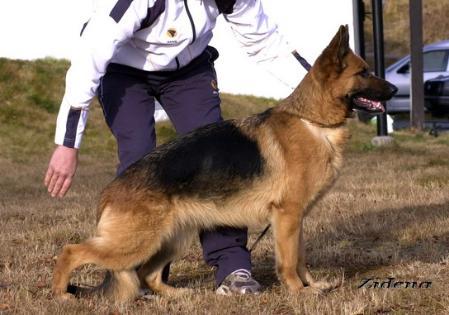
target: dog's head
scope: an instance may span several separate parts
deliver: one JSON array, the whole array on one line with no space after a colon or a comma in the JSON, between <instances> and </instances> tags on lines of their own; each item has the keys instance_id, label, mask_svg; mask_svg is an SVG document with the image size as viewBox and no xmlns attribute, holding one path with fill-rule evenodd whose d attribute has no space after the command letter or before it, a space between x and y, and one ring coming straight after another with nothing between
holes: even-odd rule
<instances>
[{"instance_id":1,"label":"dog's head","mask_svg":"<svg viewBox=\"0 0 449 315\"><path fill-rule=\"evenodd\" d=\"M391 98L396 93L397 88L387 81L375 76L369 72L367 63L362 59L353 53L349 46L349 35L347 26L340 26L339 30L327 47L318 58L310 71L310 75L315 84L313 85L319 87L319 93L323 93L324 101L318 106L324 106L319 111L323 113L332 113L334 122L343 121L354 109L361 110L373 113L379 113L385 110L381 103Z\"/></svg>"}]
</instances>

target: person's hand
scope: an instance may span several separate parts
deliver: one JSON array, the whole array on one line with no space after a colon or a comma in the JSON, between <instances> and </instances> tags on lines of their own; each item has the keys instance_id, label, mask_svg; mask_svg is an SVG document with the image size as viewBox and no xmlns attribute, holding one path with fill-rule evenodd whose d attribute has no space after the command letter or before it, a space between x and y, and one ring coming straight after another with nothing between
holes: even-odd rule
<instances>
[{"instance_id":1,"label":"person's hand","mask_svg":"<svg viewBox=\"0 0 449 315\"><path fill-rule=\"evenodd\" d=\"M54 151L49 163L48 169L46 173L44 183L52 197L63 197L66 193L70 187L77 167L78 161L78 149L70 148L62 146L58 146Z\"/></svg>"}]
</instances>

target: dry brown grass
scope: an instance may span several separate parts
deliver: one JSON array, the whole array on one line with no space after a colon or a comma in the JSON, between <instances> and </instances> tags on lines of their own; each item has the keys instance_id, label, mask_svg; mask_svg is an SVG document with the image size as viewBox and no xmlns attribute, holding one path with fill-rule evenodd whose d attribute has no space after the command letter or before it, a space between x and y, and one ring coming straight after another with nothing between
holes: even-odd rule
<instances>
[{"instance_id":1,"label":"dry brown grass","mask_svg":"<svg viewBox=\"0 0 449 315\"><path fill-rule=\"evenodd\" d=\"M138 300L119 309L103 299L84 299L60 305L51 298L50 285L54 259L64 244L82 241L94 232L96 203L100 190L113 178L116 161L114 142L103 121L100 108L94 104L82 149L80 166L72 189L64 199L50 199L41 183L51 149L55 116L54 109L62 92L60 85L67 63L44 60L34 63L14 62L0 60L0 314L105 314L117 312L132 314L302 314L449 314L449 135L433 138L425 134L396 133L397 146L383 149L374 148L369 142L375 131L373 127L351 122L353 136L349 144L345 166L337 183L306 220L307 253L311 271L317 277L345 277L342 288L323 296L310 294L290 295L280 286L273 269L273 248L269 234L253 252L254 275L265 287L260 296L219 297L214 294L213 270L204 264L198 244L191 248L185 257L173 265L171 281L175 286L187 286L195 289L194 294L176 299L155 297L149 300ZM223 94L223 106L227 117L244 116L275 104L272 100ZM399 280L432 281L431 289L357 289L366 276L381 279L392 276ZM95 284L101 279L103 271L91 266L76 271L73 281L83 284ZM174 133L168 123L157 126L161 141L171 138ZM32 83L42 80L43 74L49 89ZM252 231L250 245L254 240L258 231ZM44 71L49 67L53 67L50 73ZM46 96L39 99L35 95Z\"/></svg>"},{"instance_id":2,"label":"dry brown grass","mask_svg":"<svg viewBox=\"0 0 449 315\"><path fill-rule=\"evenodd\" d=\"M349 146L345 166L336 185L306 220L307 251L310 268L317 277L345 277L342 288L321 297L312 294L290 295L280 286L273 269L273 248L270 235L263 240L253 253L254 275L264 286L263 294L256 296L220 297L213 294L213 270L203 263L197 243L182 260L175 263L172 270L171 282L176 286L186 286L196 289L192 295L175 299L155 297L149 300L141 299L119 308L102 299L84 299L62 305L53 300L50 291L51 274L55 257L65 243L77 242L91 235L94 229L96 200L102 187L113 178L115 156L112 150L84 153L73 189L61 200L50 199L42 185L42 178L49 153L13 159L0 153L0 249L0 313L39 314L103 314L115 312L134 314L303 314L375 314L380 313L411 314L449 314L449 211L448 207L449 195L449 134L434 139L424 134L402 133L396 134L397 146L378 150L367 143L375 130L371 127L351 122L354 136ZM401 280L432 281L432 289L357 289L365 277L381 279L392 277ZM102 276L102 271L94 267L86 267L74 274L74 281L84 284L95 284ZM85 139L94 142L99 140L92 136Z\"/></svg>"}]
</instances>

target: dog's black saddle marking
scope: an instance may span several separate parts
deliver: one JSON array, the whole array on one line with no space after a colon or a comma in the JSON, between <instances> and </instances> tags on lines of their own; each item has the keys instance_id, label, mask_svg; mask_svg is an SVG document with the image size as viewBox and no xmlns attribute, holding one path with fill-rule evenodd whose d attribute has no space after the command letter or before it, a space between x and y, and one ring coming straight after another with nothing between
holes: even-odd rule
<instances>
[{"instance_id":1,"label":"dog's black saddle marking","mask_svg":"<svg viewBox=\"0 0 449 315\"><path fill-rule=\"evenodd\" d=\"M138 162L129 169L129 173L142 172L147 174L146 182L151 188L161 190L165 193L180 195L197 195L201 197L223 197L239 190L243 184L248 184L253 179L261 175L263 171L264 161L257 142L246 135L231 121L223 121L218 123L207 125L173 141L161 146Z\"/></svg>"}]
</instances>

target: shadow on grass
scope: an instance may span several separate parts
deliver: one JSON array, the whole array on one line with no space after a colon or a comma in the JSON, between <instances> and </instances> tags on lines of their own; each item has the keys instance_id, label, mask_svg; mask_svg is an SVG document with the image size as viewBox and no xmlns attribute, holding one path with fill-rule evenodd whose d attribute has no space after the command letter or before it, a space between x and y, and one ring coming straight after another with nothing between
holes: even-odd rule
<instances>
[{"instance_id":1,"label":"shadow on grass","mask_svg":"<svg viewBox=\"0 0 449 315\"><path fill-rule=\"evenodd\" d=\"M319 278L344 273L346 279L358 278L360 274L376 272L382 274L391 269L386 267L416 262L431 263L438 263L449 255L449 234L447 227L439 226L439 222L448 222L449 218L448 204L433 204L410 207L396 208L390 208L353 217L348 220L336 220L333 225L334 229L319 234L315 233L307 236L307 262L311 271L320 274ZM253 258L253 272L256 278L266 287L275 286L279 284L275 271L274 253L260 256L256 249L256 254ZM348 229L348 227L359 226L359 224L366 227L358 229ZM368 224L371 222L382 222L382 224Z\"/></svg>"}]
</instances>

